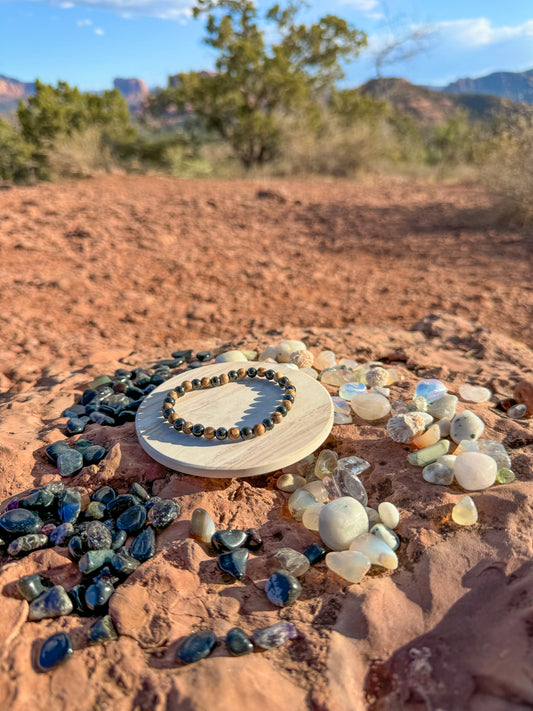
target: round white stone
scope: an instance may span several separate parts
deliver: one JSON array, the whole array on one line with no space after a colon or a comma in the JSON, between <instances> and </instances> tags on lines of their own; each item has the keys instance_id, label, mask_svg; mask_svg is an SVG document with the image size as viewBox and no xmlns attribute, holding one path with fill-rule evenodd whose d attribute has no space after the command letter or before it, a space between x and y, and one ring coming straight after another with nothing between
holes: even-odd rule
<instances>
[{"instance_id":1,"label":"round white stone","mask_svg":"<svg viewBox=\"0 0 533 711\"><path fill-rule=\"evenodd\" d=\"M475 441L480 437L484 430L484 423L479 417L469 410L465 410L455 416L451 422L450 431L451 438L457 443L466 440Z\"/></svg>"},{"instance_id":2,"label":"round white stone","mask_svg":"<svg viewBox=\"0 0 533 711\"><path fill-rule=\"evenodd\" d=\"M339 552L331 552L326 555L325 561L327 566L330 570L344 579L351 583L359 583L363 578L371 566L370 560L362 553L355 551L343 551Z\"/></svg>"},{"instance_id":3,"label":"round white stone","mask_svg":"<svg viewBox=\"0 0 533 711\"><path fill-rule=\"evenodd\" d=\"M278 346L271 344L264 349L260 355L259 360L262 361L267 361L270 359L275 360Z\"/></svg>"},{"instance_id":4,"label":"round white stone","mask_svg":"<svg viewBox=\"0 0 533 711\"><path fill-rule=\"evenodd\" d=\"M325 545L333 550L339 551L348 549L352 541L362 533L367 532L369 526L367 513L364 506L351 497L340 497L326 504L319 515L319 534Z\"/></svg>"},{"instance_id":5,"label":"round white stone","mask_svg":"<svg viewBox=\"0 0 533 711\"><path fill-rule=\"evenodd\" d=\"M370 561L374 565L379 565L388 569L393 570L398 567L398 561L396 553L382 540L373 534L368 533L364 533L355 538L350 545L350 550L362 552Z\"/></svg>"},{"instance_id":6,"label":"round white stone","mask_svg":"<svg viewBox=\"0 0 533 711\"><path fill-rule=\"evenodd\" d=\"M388 528L393 529L397 527L399 523L400 519L400 515L398 510L395 505L389 502L381 502L378 507L378 513L380 517L382 523Z\"/></svg>"},{"instance_id":7,"label":"round white stone","mask_svg":"<svg viewBox=\"0 0 533 711\"><path fill-rule=\"evenodd\" d=\"M236 350L230 350L220 354L215 358L215 362L219 363L222 362L239 362L246 361L247 359L245 355L242 351Z\"/></svg>"},{"instance_id":8,"label":"round white stone","mask_svg":"<svg viewBox=\"0 0 533 711\"><path fill-rule=\"evenodd\" d=\"M438 420L445 419L451 419L455 416L458 399L455 395L445 394L428 404L428 413Z\"/></svg>"},{"instance_id":9,"label":"round white stone","mask_svg":"<svg viewBox=\"0 0 533 711\"><path fill-rule=\"evenodd\" d=\"M336 363L335 352L328 350L321 352L315 359L314 366L317 370L321 371L328 368L335 366Z\"/></svg>"},{"instance_id":10,"label":"round white stone","mask_svg":"<svg viewBox=\"0 0 533 711\"><path fill-rule=\"evenodd\" d=\"M389 400L382 395L372 392L355 395L351 400L351 406L356 415L365 420L370 421L374 421L382 418L389 414L391 407Z\"/></svg>"},{"instance_id":11,"label":"round white stone","mask_svg":"<svg viewBox=\"0 0 533 711\"><path fill-rule=\"evenodd\" d=\"M478 403L488 401L492 396L491 390L485 387L462 384L459 389L459 394L462 399L466 401Z\"/></svg>"},{"instance_id":12,"label":"round white stone","mask_svg":"<svg viewBox=\"0 0 533 711\"><path fill-rule=\"evenodd\" d=\"M481 490L490 487L496 481L497 465L494 459L488 455L477 452L463 452L456 457L453 471L457 481L463 489L470 490Z\"/></svg>"}]
</instances>

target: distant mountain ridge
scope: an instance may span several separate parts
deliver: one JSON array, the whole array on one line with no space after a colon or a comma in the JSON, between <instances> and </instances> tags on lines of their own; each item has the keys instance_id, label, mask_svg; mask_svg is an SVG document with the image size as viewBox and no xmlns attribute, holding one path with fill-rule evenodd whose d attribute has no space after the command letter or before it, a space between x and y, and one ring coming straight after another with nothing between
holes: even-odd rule
<instances>
[{"instance_id":1,"label":"distant mountain ridge","mask_svg":"<svg viewBox=\"0 0 533 711\"><path fill-rule=\"evenodd\" d=\"M463 78L449 84L440 90L444 92L459 94L473 94L492 95L518 102L533 104L533 69L522 72L495 72L483 77L475 78Z\"/></svg>"}]
</instances>

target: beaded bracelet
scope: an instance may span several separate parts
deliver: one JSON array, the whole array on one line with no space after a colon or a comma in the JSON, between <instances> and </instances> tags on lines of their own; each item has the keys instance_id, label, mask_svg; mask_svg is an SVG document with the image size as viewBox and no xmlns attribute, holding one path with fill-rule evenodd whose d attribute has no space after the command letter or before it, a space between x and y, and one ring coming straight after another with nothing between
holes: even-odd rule
<instances>
[{"instance_id":1,"label":"beaded bracelet","mask_svg":"<svg viewBox=\"0 0 533 711\"><path fill-rule=\"evenodd\" d=\"M186 380L169 392L165 398L162 407L163 416L177 431L208 439L229 440L248 440L261 435L281 422L291 408L295 399L296 387L283 373L270 369L249 367L236 370L231 370L218 376L206 377L200 379ZM235 381L258 376L277 383L283 391L282 402L267 418L251 427L232 427L228 430L223 427L205 427L201 424L194 424L179 416L174 409L175 402L189 391L213 388Z\"/></svg>"}]
</instances>

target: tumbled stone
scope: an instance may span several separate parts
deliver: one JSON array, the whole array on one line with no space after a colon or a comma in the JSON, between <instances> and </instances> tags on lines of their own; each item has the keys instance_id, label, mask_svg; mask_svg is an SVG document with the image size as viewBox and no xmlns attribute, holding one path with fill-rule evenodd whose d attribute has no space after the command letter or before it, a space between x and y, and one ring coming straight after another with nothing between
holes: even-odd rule
<instances>
[{"instance_id":1,"label":"tumbled stone","mask_svg":"<svg viewBox=\"0 0 533 711\"><path fill-rule=\"evenodd\" d=\"M77 520L81 509L81 497L79 492L75 489L68 489L59 495L59 517L63 523L70 523L74 524Z\"/></svg>"},{"instance_id":2,"label":"tumbled stone","mask_svg":"<svg viewBox=\"0 0 533 711\"><path fill-rule=\"evenodd\" d=\"M129 554L141 562L144 562L155 555L155 531L150 525L139 534L136 537L132 542L129 549Z\"/></svg>"},{"instance_id":3,"label":"tumbled stone","mask_svg":"<svg viewBox=\"0 0 533 711\"><path fill-rule=\"evenodd\" d=\"M59 451L57 458L57 466L60 476L65 477L72 476L78 473L83 467L83 457L81 453L73 449L63 449Z\"/></svg>"},{"instance_id":4,"label":"tumbled stone","mask_svg":"<svg viewBox=\"0 0 533 711\"><path fill-rule=\"evenodd\" d=\"M390 413L390 403L388 399L382 395L375 393L363 393L353 397L351 401L351 406L356 415L362 419L368 421L375 421L381 419Z\"/></svg>"},{"instance_id":5,"label":"tumbled stone","mask_svg":"<svg viewBox=\"0 0 533 711\"><path fill-rule=\"evenodd\" d=\"M277 353L277 345L269 344L271 345L266 346L259 356L259 360L264 362L268 362L268 359L275 360Z\"/></svg>"},{"instance_id":6,"label":"tumbled stone","mask_svg":"<svg viewBox=\"0 0 533 711\"><path fill-rule=\"evenodd\" d=\"M87 541L87 547L91 550L96 550L111 549L112 535L108 527L98 521L91 521L87 527L86 531Z\"/></svg>"},{"instance_id":7,"label":"tumbled stone","mask_svg":"<svg viewBox=\"0 0 533 711\"><path fill-rule=\"evenodd\" d=\"M454 451L454 455L457 457L460 454L467 451L474 452L479 452L478 442L470 440L461 440L458 445Z\"/></svg>"},{"instance_id":8,"label":"tumbled stone","mask_svg":"<svg viewBox=\"0 0 533 711\"><path fill-rule=\"evenodd\" d=\"M377 511L373 508L366 506L365 505L365 510L367 513L368 518L369 522L369 527L382 522Z\"/></svg>"},{"instance_id":9,"label":"tumbled stone","mask_svg":"<svg viewBox=\"0 0 533 711\"><path fill-rule=\"evenodd\" d=\"M58 585L51 588L40 595L31 602L29 606L29 620L34 620L57 617L70 614L73 609L72 603L64 588Z\"/></svg>"},{"instance_id":10,"label":"tumbled stone","mask_svg":"<svg viewBox=\"0 0 533 711\"><path fill-rule=\"evenodd\" d=\"M450 434L451 438L457 443L463 440L470 440L475 441L480 437L484 430L485 426L483 422L479 417L469 410L465 410L454 417L451 423Z\"/></svg>"},{"instance_id":11,"label":"tumbled stone","mask_svg":"<svg viewBox=\"0 0 533 711\"><path fill-rule=\"evenodd\" d=\"M339 466L334 471L332 479L339 493L338 494L339 498L348 496L353 498L364 506L368 504L368 496L365 488L356 473L349 469Z\"/></svg>"},{"instance_id":12,"label":"tumbled stone","mask_svg":"<svg viewBox=\"0 0 533 711\"><path fill-rule=\"evenodd\" d=\"M452 508L452 518L454 522L460 525L471 525L476 523L478 519L478 514L477 509L473 500L470 496L465 496Z\"/></svg>"},{"instance_id":13,"label":"tumbled stone","mask_svg":"<svg viewBox=\"0 0 533 711\"><path fill-rule=\"evenodd\" d=\"M526 404L520 403L510 407L507 411L506 415L507 414L509 418L519 420L523 418L527 415L528 410Z\"/></svg>"},{"instance_id":14,"label":"tumbled stone","mask_svg":"<svg viewBox=\"0 0 533 711\"><path fill-rule=\"evenodd\" d=\"M52 586L51 582L47 579L38 574L25 575L17 581L16 588L21 597L30 602L32 601Z\"/></svg>"},{"instance_id":15,"label":"tumbled stone","mask_svg":"<svg viewBox=\"0 0 533 711\"><path fill-rule=\"evenodd\" d=\"M70 538L68 544L68 548L71 558L75 561L80 559L86 551L85 546L80 536L75 535Z\"/></svg>"},{"instance_id":16,"label":"tumbled stone","mask_svg":"<svg viewBox=\"0 0 533 711\"><path fill-rule=\"evenodd\" d=\"M116 551L120 549L124 544L127 538L127 532L123 530L118 531L112 531L112 541L111 548Z\"/></svg>"},{"instance_id":17,"label":"tumbled stone","mask_svg":"<svg viewBox=\"0 0 533 711\"><path fill-rule=\"evenodd\" d=\"M369 533L364 533L355 538L350 545L350 551L358 551L364 554L370 561L374 565L379 565L388 569L393 570L398 567L398 560L395 552L382 540L376 536Z\"/></svg>"},{"instance_id":18,"label":"tumbled stone","mask_svg":"<svg viewBox=\"0 0 533 711\"><path fill-rule=\"evenodd\" d=\"M10 556L15 556L43 548L48 542L48 536L41 534L27 534L13 540L9 545L7 551Z\"/></svg>"},{"instance_id":19,"label":"tumbled stone","mask_svg":"<svg viewBox=\"0 0 533 711\"><path fill-rule=\"evenodd\" d=\"M409 412L427 412L428 407L428 403L425 397L419 395L417 396L415 395L412 400L408 402L407 406Z\"/></svg>"},{"instance_id":20,"label":"tumbled stone","mask_svg":"<svg viewBox=\"0 0 533 711\"><path fill-rule=\"evenodd\" d=\"M398 510L396 506L390 502L381 502L378 507L378 513L380 517L382 523L388 528L393 529L397 527L399 523L400 519L400 515Z\"/></svg>"},{"instance_id":21,"label":"tumbled stone","mask_svg":"<svg viewBox=\"0 0 533 711\"><path fill-rule=\"evenodd\" d=\"M348 469L358 476L362 473L369 469L371 465L369 462L355 455L351 455L351 456L339 458L337 461L337 466L343 468Z\"/></svg>"},{"instance_id":22,"label":"tumbled stone","mask_svg":"<svg viewBox=\"0 0 533 711\"><path fill-rule=\"evenodd\" d=\"M415 414L423 420L424 427L429 427L434 421L434 419L432 415L431 415L427 412L419 412L415 413L411 413L411 414ZM440 427L440 422L439 425Z\"/></svg>"},{"instance_id":23,"label":"tumbled stone","mask_svg":"<svg viewBox=\"0 0 533 711\"><path fill-rule=\"evenodd\" d=\"M77 417L70 417L66 423L66 430L69 435L81 434L84 430L86 425L85 421Z\"/></svg>"},{"instance_id":24,"label":"tumbled stone","mask_svg":"<svg viewBox=\"0 0 533 711\"><path fill-rule=\"evenodd\" d=\"M450 445L449 440L441 439L437 443L425 448L409 453L407 456L409 463L415 466L423 467L433 462L440 457L448 453Z\"/></svg>"},{"instance_id":25,"label":"tumbled stone","mask_svg":"<svg viewBox=\"0 0 533 711\"><path fill-rule=\"evenodd\" d=\"M193 511L191 520L189 537L204 543L210 543L213 536L216 530L215 524L209 513L204 508L198 508Z\"/></svg>"},{"instance_id":26,"label":"tumbled stone","mask_svg":"<svg viewBox=\"0 0 533 711\"><path fill-rule=\"evenodd\" d=\"M115 553L110 561L111 565L115 571L121 575L127 576L134 572L140 564L140 561L125 553Z\"/></svg>"},{"instance_id":27,"label":"tumbled stone","mask_svg":"<svg viewBox=\"0 0 533 711\"><path fill-rule=\"evenodd\" d=\"M333 425L345 425L354 423L351 415L337 412L334 412Z\"/></svg>"},{"instance_id":28,"label":"tumbled stone","mask_svg":"<svg viewBox=\"0 0 533 711\"><path fill-rule=\"evenodd\" d=\"M215 647L217 642L215 634L210 630L201 630L190 635L185 639L177 649L176 654L176 659L184 664L188 664L196 662L208 656L212 652Z\"/></svg>"},{"instance_id":29,"label":"tumbled stone","mask_svg":"<svg viewBox=\"0 0 533 711\"><path fill-rule=\"evenodd\" d=\"M85 603L90 610L99 611L106 607L110 598L114 592L114 587L108 580L99 580L88 586L85 595Z\"/></svg>"},{"instance_id":30,"label":"tumbled stone","mask_svg":"<svg viewBox=\"0 0 533 711\"><path fill-rule=\"evenodd\" d=\"M260 628L253 631L252 636L253 641L256 646L266 650L280 647L290 639L295 639L297 636L297 631L295 627L291 622L285 621L281 621L265 628Z\"/></svg>"},{"instance_id":31,"label":"tumbled stone","mask_svg":"<svg viewBox=\"0 0 533 711\"><path fill-rule=\"evenodd\" d=\"M428 404L428 413L438 420L445 419L451 420L455 416L458 399L456 396L449 394L445 394Z\"/></svg>"},{"instance_id":32,"label":"tumbled stone","mask_svg":"<svg viewBox=\"0 0 533 711\"><path fill-rule=\"evenodd\" d=\"M335 352L328 350L326 350L319 353L319 354L315 359L314 366L316 370L321 371L332 367L336 365L336 361Z\"/></svg>"},{"instance_id":33,"label":"tumbled stone","mask_svg":"<svg viewBox=\"0 0 533 711\"><path fill-rule=\"evenodd\" d=\"M120 515L117 519L116 525L119 530L124 530L128 533L134 534L142 529L146 522L147 514L145 507L141 504L136 504L120 514ZM149 514L154 510L151 508Z\"/></svg>"},{"instance_id":34,"label":"tumbled stone","mask_svg":"<svg viewBox=\"0 0 533 711\"><path fill-rule=\"evenodd\" d=\"M100 488L93 494L92 499L95 501L100 502L107 506L110 502L114 500L117 496L115 491L112 487L108 486L104 486Z\"/></svg>"},{"instance_id":35,"label":"tumbled stone","mask_svg":"<svg viewBox=\"0 0 533 711\"><path fill-rule=\"evenodd\" d=\"M72 642L70 636L64 632L59 632L50 636L42 645L39 653L38 666L43 671L47 671L57 666L72 656L73 652Z\"/></svg>"},{"instance_id":36,"label":"tumbled stone","mask_svg":"<svg viewBox=\"0 0 533 711\"><path fill-rule=\"evenodd\" d=\"M423 468L422 475L424 480L431 484L448 486L453 482L454 478L453 469L441 462L433 462Z\"/></svg>"},{"instance_id":37,"label":"tumbled stone","mask_svg":"<svg viewBox=\"0 0 533 711\"><path fill-rule=\"evenodd\" d=\"M90 644L104 643L105 641L116 640L118 636L110 616L106 615L95 622L89 629L88 640Z\"/></svg>"},{"instance_id":38,"label":"tumbled stone","mask_svg":"<svg viewBox=\"0 0 533 711\"><path fill-rule=\"evenodd\" d=\"M240 656L251 653L253 650L253 644L248 636L241 628L235 627L230 629L226 635L225 644L228 652L234 656Z\"/></svg>"},{"instance_id":39,"label":"tumbled stone","mask_svg":"<svg viewBox=\"0 0 533 711\"><path fill-rule=\"evenodd\" d=\"M325 449L320 452L315 463L314 472L318 479L322 479L326 476L331 476L337 464L338 456L333 450Z\"/></svg>"},{"instance_id":40,"label":"tumbled stone","mask_svg":"<svg viewBox=\"0 0 533 711\"><path fill-rule=\"evenodd\" d=\"M31 534L38 533L41 528L43 523L37 514L30 510L19 508L5 511L0 517L0 531L8 534L12 536L26 535Z\"/></svg>"},{"instance_id":41,"label":"tumbled stone","mask_svg":"<svg viewBox=\"0 0 533 711\"><path fill-rule=\"evenodd\" d=\"M311 565L314 565L324 560L327 553L327 550L321 545L316 543L312 543L304 552L305 557L307 557Z\"/></svg>"},{"instance_id":42,"label":"tumbled stone","mask_svg":"<svg viewBox=\"0 0 533 711\"><path fill-rule=\"evenodd\" d=\"M462 488L468 490L481 490L489 487L495 482L497 473L497 464L493 458L479 452L463 452L457 456L454 467L454 474L457 481Z\"/></svg>"},{"instance_id":43,"label":"tumbled stone","mask_svg":"<svg viewBox=\"0 0 533 711\"><path fill-rule=\"evenodd\" d=\"M351 400L355 395L367 392L366 384L359 382L348 382L341 385L339 389L339 397L351 403Z\"/></svg>"},{"instance_id":44,"label":"tumbled stone","mask_svg":"<svg viewBox=\"0 0 533 711\"><path fill-rule=\"evenodd\" d=\"M493 440L481 439L477 441L478 451L491 457L496 461L498 469L511 467L511 460L504 446L500 442Z\"/></svg>"},{"instance_id":45,"label":"tumbled stone","mask_svg":"<svg viewBox=\"0 0 533 711\"><path fill-rule=\"evenodd\" d=\"M368 369L365 379L367 387L387 387L389 380L389 376L387 370L379 366Z\"/></svg>"},{"instance_id":46,"label":"tumbled stone","mask_svg":"<svg viewBox=\"0 0 533 711\"><path fill-rule=\"evenodd\" d=\"M411 442L412 445L420 449L426 448L432 445L437 443L441 437L440 429L438 424L434 424L424 432L420 434L413 438Z\"/></svg>"},{"instance_id":47,"label":"tumbled stone","mask_svg":"<svg viewBox=\"0 0 533 711\"><path fill-rule=\"evenodd\" d=\"M415 391L415 396L423 396L429 404L443 395L446 394L447 390L446 386L440 381L436 379L426 379L418 382Z\"/></svg>"},{"instance_id":48,"label":"tumbled stone","mask_svg":"<svg viewBox=\"0 0 533 711\"><path fill-rule=\"evenodd\" d=\"M109 501L106 505L108 512L113 518L117 518L130 507L137 505L141 503L139 499L131 494L123 494L117 496Z\"/></svg>"},{"instance_id":49,"label":"tumbled stone","mask_svg":"<svg viewBox=\"0 0 533 711\"><path fill-rule=\"evenodd\" d=\"M228 529L215 532L211 539L211 545L216 553L224 553L232 551L245 546L247 539L247 535L245 531L240 529Z\"/></svg>"},{"instance_id":50,"label":"tumbled stone","mask_svg":"<svg viewBox=\"0 0 533 711\"><path fill-rule=\"evenodd\" d=\"M449 436L451 427L451 422L449 419L445 418L440 420L437 423L439 427L440 431L440 435L442 439Z\"/></svg>"},{"instance_id":51,"label":"tumbled stone","mask_svg":"<svg viewBox=\"0 0 533 711\"><path fill-rule=\"evenodd\" d=\"M312 494L319 503L325 503L328 499L328 495L322 481L317 480L308 483L304 486L304 490Z\"/></svg>"},{"instance_id":52,"label":"tumbled stone","mask_svg":"<svg viewBox=\"0 0 533 711\"><path fill-rule=\"evenodd\" d=\"M18 504L19 508L26 508L34 510L38 509L44 516L48 510L49 510L55 501L55 496L53 492L43 487L34 490L29 494L19 499Z\"/></svg>"},{"instance_id":53,"label":"tumbled stone","mask_svg":"<svg viewBox=\"0 0 533 711\"><path fill-rule=\"evenodd\" d=\"M45 451L47 456L49 460L52 464L57 465L57 460L58 454L62 451L70 449L68 445L64 440L60 440L51 444L46 447Z\"/></svg>"},{"instance_id":54,"label":"tumbled stone","mask_svg":"<svg viewBox=\"0 0 533 711\"><path fill-rule=\"evenodd\" d=\"M420 433L424 431L425 424L423 418L417 413L413 412L411 413L395 415L388 420L386 428L390 438L399 443L408 443Z\"/></svg>"},{"instance_id":55,"label":"tumbled stone","mask_svg":"<svg viewBox=\"0 0 533 711\"><path fill-rule=\"evenodd\" d=\"M302 523L308 530L319 531L319 519L320 513L323 508L325 504L323 503L316 503L306 508L303 513L302 519Z\"/></svg>"},{"instance_id":56,"label":"tumbled stone","mask_svg":"<svg viewBox=\"0 0 533 711\"><path fill-rule=\"evenodd\" d=\"M180 507L178 503L170 499L163 499L157 503L148 511L148 519L150 522L156 529L161 530L167 528L179 515L180 511Z\"/></svg>"},{"instance_id":57,"label":"tumbled stone","mask_svg":"<svg viewBox=\"0 0 533 711\"><path fill-rule=\"evenodd\" d=\"M238 548L229 552L220 554L218 558L218 567L224 572L239 580L244 580L246 573L246 569L249 556L249 551L245 548Z\"/></svg>"},{"instance_id":58,"label":"tumbled stone","mask_svg":"<svg viewBox=\"0 0 533 711\"><path fill-rule=\"evenodd\" d=\"M390 390L388 387L372 386L370 389L370 391L384 396L388 398L390 395Z\"/></svg>"},{"instance_id":59,"label":"tumbled stone","mask_svg":"<svg viewBox=\"0 0 533 711\"><path fill-rule=\"evenodd\" d=\"M492 396L491 390L485 387L462 384L459 389L459 394L462 399L466 401L478 403L488 401Z\"/></svg>"},{"instance_id":60,"label":"tumbled stone","mask_svg":"<svg viewBox=\"0 0 533 711\"><path fill-rule=\"evenodd\" d=\"M216 363L235 362L243 362L247 360L243 352L238 350L230 350L222 353L216 356L215 361Z\"/></svg>"},{"instance_id":61,"label":"tumbled stone","mask_svg":"<svg viewBox=\"0 0 533 711\"><path fill-rule=\"evenodd\" d=\"M303 514L306 508L316 503L318 503L316 498L308 491L304 488L301 488L292 493L288 500L288 506L290 514L295 520L300 521L302 520Z\"/></svg>"},{"instance_id":62,"label":"tumbled stone","mask_svg":"<svg viewBox=\"0 0 533 711\"><path fill-rule=\"evenodd\" d=\"M90 550L81 557L78 564L79 570L84 574L89 574L97 570L107 564L110 563L115 553L111 548L106 549Z\"/></svg>"},{"instance_id":63,"label":"tumbled stone","mask_svg":"<svg viewBox=\"0 0 533 711\"><path fill-rule=\"evenodd\" d=\"M407 414L410 412L407 403L401 400L395 400L391 402L391 414L394 416L401 414Z\"/></svg>"},{"instance_id":64,"label":"tumbled stone","mask_svg":"<svg viewBox=\"0 0 533 711\"><path fill-rule=\"evenodd\" d=\"M284 570L297 577L301 577L309 570L310 564L308 559L302 554L292 548L284 547L286 548L281 548L274 552L273 557L275 564L279 570Z\"/></svg>"},{"instance_id":65,"label":"tumbled stone","mask_svg":"<svg viewBox=\"0 0 533 711\"><path fill-rule=\"evenodd\" d=\"M368 531L368 518L364 506L351 497L341 497L326 504L320 513L319 520L319 533L324 544L333 550L346 550L357 535Z\"/></svg>"},{"instance_id":66,"label":"tumbled stone","mask_svg":"<svg viewBox=\"0 0 533 711\"><path fill-rule=\"evenodd\" d=\"M498 470L496 477L496 481L501 484L505 484L513 482L516 478L515 474L510 468L503 467Z\"/></svg>"},{"instance_id":67,"label":"tumbled stone","mask_svg":"<svg viewBox=\"0 0 533 711\"><path fill-rule=\"evenodd\" d=\"M376 536L379 538L394 551L399 547L400 542L399 538L395 532L391 529L386 526L382 523L375 523L370 530L371 534Z\"/></svg>"},{"instance_id":68,"label":"tumbled stone","mask_svg":"<svg viewBox=\"0 0 533 711\"><path fill-rule=\"evenodd\" d=\"M302 589L300 584L295 576L284 570L280 570L272 574L267 581L265 591L270 601L275 605L280 607L284 607L293 603L299 598Z\"/></svg>"},{"instance_id":69,"label":"tumbled stone","mask_svg":"<svg viewBox=\"0 0 533 711\"><path fill-rule=\"evenodd\" d=\"M352 370L343 366L335 366L333 367L327 368L321 371L319 378L321 383L335 387L339 387L348 382L352 382L356 381L356 377Z\"/></svg>"},{"instance_id":70,"label":"tumbled stone","mask_svg":"<svg viewBox=\"0 0 533 711\"><path fill-rule=\"evenodd\" d=\"M105 504L97 501L91 501L85 511L85 518L88 520L101 520L105 518L107 511Z\"/></svg>"},{"instance_id":71,"label":"tumbled stone","mask_svg":"<svg viewBox=\"0 0 533 711\"><path fill-rule=\"evenodd\" d=\"M345 550L343 551L327 553L325 561L327 566L330 570L350 583L359 583L370 569L371 563L367 556L357 551Z\"/></svg>"},{"instance_id":72,"label":"tumbled stone","mask_svg":"<svg viewBox=\"0 0 533 711\"><path fill-rule=\"evenodd\" d=\"M334 407L334 412L343 413L341 414L351 415L350 404L345 400L341 398L333 395L331 399Z\"/></svg>"},{"instance_id":73,"label":"tumbled stone","mask_svg":"<svg viewBox=\"0 0 533 711\"><path fill-rule=\"evenodd\" d=\"M297 489L305 486L306 482L305 478L296 474L287 473L279 476L276 484L278 489L285 492L289 493L293 493Z\"/></svg>"}]
</instances>

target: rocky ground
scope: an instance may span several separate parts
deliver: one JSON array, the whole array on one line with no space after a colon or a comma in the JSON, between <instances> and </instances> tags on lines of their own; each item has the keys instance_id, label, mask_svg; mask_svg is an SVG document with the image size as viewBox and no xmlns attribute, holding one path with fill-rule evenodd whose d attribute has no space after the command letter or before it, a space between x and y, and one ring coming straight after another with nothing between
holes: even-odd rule
<instances>
[{"instance_id":1,"label":"rocky ground","mask_svg":"<svg viewBox=\"0 0 533 711\"><path fill-rule=\"evenodd\" d=\"M519 380L533 380L529 235L483 226L491 209L486 196L473 189L390 181L361 185L349 183L224 183L114 177L70 184L0 191L0 265L2 340L0 356L0 500L59 477L44 455L45 445L65 437L62 411L92 377L118 368L148 364L180 347L223 349L230 345L254 348L288 337L302 338L315 353L327 347L359 361L381 357L401 370L406 380L393 388L393 396L408 399L420 377L440 377L455 394L464 381L487 386L500 397L510 396ZM533 706L533 580L532 553L533 431L531 423L512 422L484 403L468 406L485 420L487 437L503 441L510 453L517 480L473 495L480 514L477 525L461 529L450 521L451 507L464 494L457 485L438 487L423 482L420 470L406 463L407 447L389 440L383 423L334 426L328 445L341 455L358 454L374 465L363 477L372 507L387 498L401 511L398 571L373 570L361 585L346 585L320 564L306 575L300 600L281 611L270 604L263 591L268 553L283 545L303 550L317 537L287 515L286 495L275 488L276 474L245 480L208 480L175 473L148 459L137 443L133 422L114 428L89 425L84 435L109 449L99 468L83 470L70 482L89 493L106 482L125 492L135 480L181 503L181 517L158 537L156 557L141 566L112 597L110 609L120 640L88 648L87 631L93 619L70 617L27 623L28 604L12 596L12 581L36 570L69 587L78 576L63 548L52 548L3 565L0 575L0 700L9 711L68 710L179 710L310 709L314 711L405 710L519 711ZM191 631L209 625L221 637L235 624L249 631L280 619L293 620L300 636L280 649L231 659L220 646L209 660L181 668L173 661L177 643ZM243 583L224 584L211 554L187 536L191 512L198 506L208 509L219 527L256 527L265 539L265 554L252 558ZM48 674L37 673L35 659L42 640L59 630L71 631L76 651L69 662Z\"/></svg>"}]
</instances>

